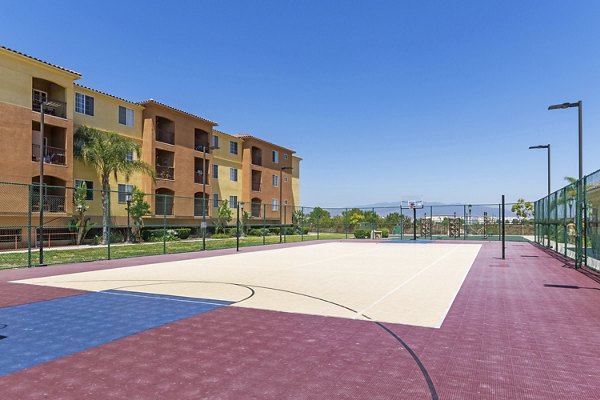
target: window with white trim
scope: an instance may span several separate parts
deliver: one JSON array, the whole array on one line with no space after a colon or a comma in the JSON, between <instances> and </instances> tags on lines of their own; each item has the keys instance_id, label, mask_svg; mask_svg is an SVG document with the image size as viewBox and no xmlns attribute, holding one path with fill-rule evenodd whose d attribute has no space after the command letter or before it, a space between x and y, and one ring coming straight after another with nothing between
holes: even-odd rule
<instances>
[{"instance_id":1,"label":"window with white trim","mask_svg":"<svg viewBox=\"0 0 600 400\"><path fill-rule=\"evenodd\" d=\"M81 93L75 92L75 111L78 113L85 114L90 116L94 116L94 97L90 96Z\"/></svg>"},{"instance_id":2,"label":"window with white trim","mask_svg":"<svg viewBox=\"0 0 600 400\"><path fill-rule=\"evenodd\" d=\"M278 187L279 185L278 186L279 181L279 177L276 175L272 175L272 186L274 187Z\"/></svg>"},{"instance_id":3,"label":"window with white trim","mask_svg":"<svg viewBox=\"0 0 600 400\"><path fill-rule=\"evenodd\" d=\"M217 148L219 147L219 137L217 135L213 134L212 137L212 147Z\"/></svg>"},{"instance_id":4,"label":"window with white trim","mask_svg":"<svg viewBox=\"0 0 600 400\"><path fill-rule=\"evenodd\" d=\"M230 141L230 153L233 154L237 155L238 153L238 143L234 141Z\"/></svg>"},{"instance_id":5,"label":"window with white trim","mask_svg":"<svg viewBox=\"0 0 600 400\"><path fill-rule=\"evenodd\" d=\"M212 167L212 177L217 180L218 176L219 169L217 164L213 164Z\"/></svg>"},{"instance_id":6,"label":"window with white trim","mask_svg":"<svg viewBox=\"0 0 600 400\"><path fill-rule=\"evenodd\" d=\"M127 199L127 196L131 194L133 190L133 185L125 184L118 184L118 203L122 203L120 204L126 203Z\"/></svg>"},{"instance_id":7,"label":"window with white trim","mask_svg":"<svg viewBox=\"0 0 600 400\"><path fill-rule=\"evenodd\" d=\"M232 181L237 182L238 178L238 170L234 168L230 168L230 181Z\"/></svg>"},{"instance_id":8,"label":"window with white trim","mask_svg":"<svg viewBox=\"0 0 600 400\"><path fill-rule=\"evenodd\" d=\"M272 199L272 211L277 211L279 210L279 206L278 201L277 199Z\"/></svg>"},{"instance_id":9,"label":"window with white trim","mask_svg":"<svg viewBox=\"0 0 600 400\"><path fill-rule=\"evenodd\" d=\"M134 153L133 151L129 151L131 152L127 153L126 157L126 161L133 161L134 159Z\"/></svg>"},{"instance_id":10,"label":"window with white trim","mask_svg":"<svg viewBox=\"0 0 600 400\"><path fill-rule=\"evenodd\" d=\"M273 150L272 153L272 162L275 163L279 163L279 155L278 151Z\"/></svg>"},{"instance_id":11,"label":"window with white trim","mask_svg":"<svg viewBox=\"0 0 600 400\"><path fill-rule=\"evenodd\" d=\"M133 127L134 125L134 111L131 109L122 106L118 106L118 120L119 124L125 125L129 127Z\"/></svg>"},{"instance_id":12,"label":"window with white trim","mask_svg":"<svg viewBox=\"0 0 600 400\"><path fill-rule=\"evenodd\" d=\"M286 160L288 159L288 154L283 154L283 159Z\"/></svg>"},{"instance_id":13,"label":"window with white trim","mask_svg":"<svg viewBox=\"0 0 600 400\"><path fill-rule=\"evenodd\" d=\"M219 206L219 198L217 193L213 194L213 206L214 208L218 208Z\"/></svg>"},{"instance_id":14,"label":"window with white trim","mask_svg":"<svg viewBox=\"0 0 600 400\"><path fill-rule=\"evenodd\" d=\"M237 196L229 196L229 202L230 208L237 208L238 201Z\"/></svg>"},{"instance_id":15,"label":"window with white trim","mask_svg":"<svg viewBox=\"0 0 600 400\"><path fill-rule=\"evenodd\" d=\"M288 177L284 177L284 182L288 182Z\"/></svg>"}]
</instances>

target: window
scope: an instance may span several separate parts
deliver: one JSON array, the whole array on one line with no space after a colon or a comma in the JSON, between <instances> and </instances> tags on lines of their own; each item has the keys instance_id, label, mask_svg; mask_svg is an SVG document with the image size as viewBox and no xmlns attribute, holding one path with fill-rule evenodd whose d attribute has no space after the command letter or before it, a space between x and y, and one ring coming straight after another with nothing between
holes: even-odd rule
<instances>
[{"instance_id":1,"label":"window","mask_svg":"<svg viewBox=\"0 0 600 400\"><path fill-rule=\"evenodd\" d=\"M213 194L213 206L214 208L218 208L219 206L219 199L218 194L214 193L216 194Z\"/></svg>"},{"instance_id":2,"label":"window","mask_svg":"<svg viewBox=\"0 0 600 400\"><path fill-rule=\"evenodd\" d=\"M94 98L90 96L85 95L81 93L75 92L75 111L79 113L85 114L90 116L94 116Z\"/></svg>"},{"instance_id":3,"label":"window","mask_svg":"<svg viewBox=\"0 0 600 400\"><path fill-rule=\"evenodd\" d=\"M229 200L230 208L237 208L237 196L229 196Z\"/></svg>"},{"instance_id":4,"label":"window","mask_svg":"<svg viewBox=\"0 0 600 400\"><path fill-rule=\"evenodd\" d=\"M284 200L284 205L288 206L286 205L288 205L288 200Z\"/></svg>"},{"instance_id":5,"label":"window","mask_svg":"<svg viewBox=\"0 0 600 400\"><path fill-rule=\"evenodd\" d=\"M234 168L230 168L230 180L236 182L238 179L238 170Z\"/></svg>"},{"instance_id":6,"label":"window","mask_svg":"<svg viewBox=\"0 0 600 400\"><path fill-rule=\"evenodd\" d=\"M284 182L288 182L288 177L284 177Z\"/></svg>"},{"instance_id":7,"label":"window","mask_svg":"<svg viewBox=\"0 0 600 400\"><path fill-rule=\"evenodd\" d=\"M278 200L276 199L272 199L272 211L278 211L279 207L278 204Z\"/></svg>"},{"instance_id":8,"label":"window","mask_svg":"<svg viewBox=\"0 0 600 400\"><path fill-rule=\"evenodd\" d=\"M33 109L36 111L41 111L41 105L42 103L47 101L48 99L48 95L46 92L35 89L33 89L32 100L33 98Z\"/></svg>"},{"instance_id":9,"label":"window","mask_svg":"<svg viewBox=\"0 0 600 400\"><path fill-rule=\"evenodd\" d=\"M219 137L213 134L212 139L212 147L217 148L219 147Z\"/></svg>"},{"instance_id":10,"label":"window","mask_svg":"<svg viewBox=\"0 0 600 400\"><path fill-rule=\"evenodd\" d=\"M75 187L79 187L85 184L87 189L86 200L93 200L93 181L89 181L85 180L75 179Z\"/></svg>"},{"instance_id":11,"label":"window","mask_svg":"<svg viewBox=\"0 0 600 400\"><path fill-rule=\"evenodd\" d=\"M134 159L134 155L133 151L130 151L126 156L126 161L133 161Z\"/></svg>"},{"instance_id":12,"label":"window","mask_svg":"<svg viewBox=\"0 0 600 400\"><path fill-rule=\"evenodd\" d=\"M286 160L288 159L288 154L283 154L283 159Z\"/></svg>"},{"instance_id":13,"label":"window","mask_svg":"<svg viewBox=\"0 0 600 400\"><path fill-rule=\"evenodd\" d=\"M274 187L278 187L279 186L278 183L279 183L278 181L279 177L277 175L273 175L272 178L272 184Z\"/></svg>"},{"instance_id":14,"label":"window","mask_svg":"<svg viewBox=\"0 0 600 400\"><path fill-rule=\"evenodd\" d=\"M279 161L279 153L276 151L272 151L272 162L274 163L278 163Z\"/></svg>"},{"instance_id":15,"label":"window","mask_svg":"<svg viewBox=\"0 0 600 400\"><path fill-rule=\"evenodd\" d=\"M212 177L216 179L218 178L218 173L219 171L218 166L217 164L213 164L212 169Z\"/></svg>"},{"instance_id":16,"label":"window","mask_svg":"<svg viewBox=\"0 0 600 400\"><path fill-rule=\"evenodd\" d=\"M125 107L119 106L118 111L118 122L129 127L133 127L134 125L134 111L131 109Z\"/></svg>"},{"instance_id":17,"label":"window","mask_svg":"<svg viewBox=\"0 0 600 400\"><path fill-rule=\"evenodd\" d=\"M126 203L127 199L127 195L130 194L133 190L133 185L125 184L119 184L118 187L118 203L122 203L120 204Z\"/></svg>"},{"instance_id":18,"label":"window","mask_svg":"<svg viewBox=\"0 0 600 400\"><path fill-rule=\"evenodd\" d=\"M233 141L230 141L230 153L233 154L238 154L238 143Z\"/></svg>"}]
</instances>

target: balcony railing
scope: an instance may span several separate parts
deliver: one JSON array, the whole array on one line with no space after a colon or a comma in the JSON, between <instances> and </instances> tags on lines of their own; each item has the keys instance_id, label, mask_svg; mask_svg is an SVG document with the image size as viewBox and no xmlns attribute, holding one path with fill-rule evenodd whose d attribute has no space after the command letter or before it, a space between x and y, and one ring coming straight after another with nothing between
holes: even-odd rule
<instances>
[{"instance_id":1,"label":"balcony railing","mask_svg":"<svg viewBox=\"0 0 600 400\"><path fill-rule=\"evenodd\" d=\"M260 192L261 188L261 186L260 182L252 182L252 191L259 192Z\"/></svg>"},{"instance_id":2,"label":"balcony railing","mask_svg":"<svg viewBox=\"0 0 600 400\"><path fill-rule=\"evenodd\" d=\"M203 184L203 183L208 185L208 176L200 173L200 175L197 171L194 176L195 176L194 182L198 184Z\"/></svg>"},{"instance_id":3,"label":"balcony railing","mask_svg":"<svg viewBox=\"0 0 600 400\"><path fill-rule=\"evenodd\" d=\"M174 144L174 132L170 131L162 130L158 130L156 135L156 139L157 141L169 144Z\"/></svg>"},{"instance_id":4,"label":"balcony railing","mask_svg":"<svg viewBox=\"0 0 600 400\"><path fill-rule=\"evenodd\" d=\"M53 212L65 212L65 195L45 195L43 199L43 207L44 211ZM38 193L32 193L32 211L40 211L40 197Z\"/></svg>"},{"instance_id":5,"label":"balcony railing","mask_svg":"<svg viewBox=\"0 0 600 400\"><path fill-rule=\"evenodd\" d=\"M174 167L166 166L156 166L157 179L158 178L159 179L174 180Z\"/></svg>"},{"instance_id":6,"label":"balcony railing","mask_svg":"<svg viewBox=\"0 0 600 400\"><path fill-rule=\"evenodd\" d=\"M199 145L195 145L195 150L201 152L206 153L210 153L210 147L206 145L197 144Z\"/></svg>"},{"instance_id":7,"label":"balcony railing","mask_svg":"<svg viewBox=\"0 0 600 400\"><path fill-rule=\"evenodd\" d=\"M46 105L44 110L45 114L54 116L62 118L66 118L66 103L61 101L51 99L46 101L49 103ZM32 110L34 111L41 112L41 107L42 101L38 99L32 98Z\"/></svg>"},{"instance_id":8,"label":"balcony railing","mask_svg":"<svg viewBox=\"0 0 600 400\"><path fill-rule=\"evenodd\" d=\"M54 164L59 165L66 165L65 149L56 147L49 146L45 146L44 151L44 163ZM32 144L32 161L39 162L40 160L40 145L36 144Z\"/></svg>"}]
</instances>

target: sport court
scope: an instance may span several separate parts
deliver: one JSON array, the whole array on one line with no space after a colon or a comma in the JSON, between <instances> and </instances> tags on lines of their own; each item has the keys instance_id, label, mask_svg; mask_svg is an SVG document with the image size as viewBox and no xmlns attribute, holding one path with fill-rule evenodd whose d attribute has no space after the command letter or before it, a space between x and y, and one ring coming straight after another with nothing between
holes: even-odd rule
<instances>
[{"instance_id":1,"label":"sport court","mask_svg":"<svg viewBox=\"0 0 600 400\"><path fill-rule=\"evenodd\" d=\"M564 267L564 263L528 243L509 243L507 260L499 260L500 243L408 243L340 241L320 244L277 246L235 254L230 251L181 256L151 257L25 270L2 271L0 322L0 353L0 390L14 398L335 398L591 398L600 389L592 377L600 371L597 328L600 316L596 306L600 285L588 276Z\"/></svg>"}]
</instances>

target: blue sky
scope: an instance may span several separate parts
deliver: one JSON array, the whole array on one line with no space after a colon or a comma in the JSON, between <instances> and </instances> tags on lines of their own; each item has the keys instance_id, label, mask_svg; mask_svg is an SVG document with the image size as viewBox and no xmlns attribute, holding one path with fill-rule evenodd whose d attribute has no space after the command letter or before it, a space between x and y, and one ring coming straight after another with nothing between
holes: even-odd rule
<instances>
[{"instance_id":1,"label":"blue sky","mask_svg":"<svg viewBox=\"0 0 600 400\"><path fill-rule=\"evenodd\" d=\"M577 176L577 109L547 111L548 104L584 100L584 174L600 168L594 149L600 149L600 51L600 1L422 1L211 1L148 1L56 2L38 1L6 2L0 15L0 44L83 73L80 83L135 101L152 98L218 122L221 130L230 133L249 133L294 149L303 160L301 168L301 201L302 205L343 206L400 200L411 194L419 194L424 200L466 203L496 202L504 192L510 201L522 196L533 201L546 193L546 152L528 150L528 145L553 144L553 190L564 185L563 176Z\"/></svg>"}]
</instances>

